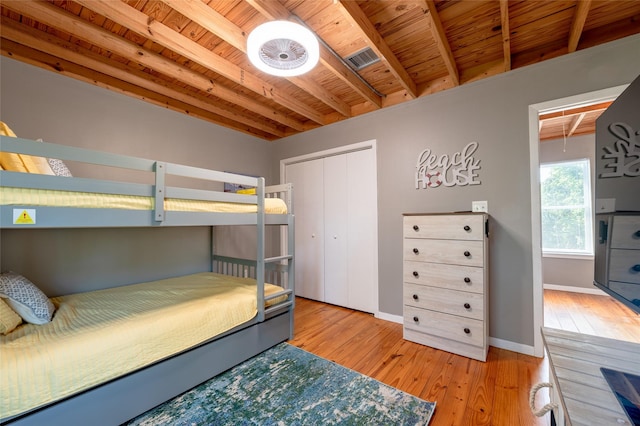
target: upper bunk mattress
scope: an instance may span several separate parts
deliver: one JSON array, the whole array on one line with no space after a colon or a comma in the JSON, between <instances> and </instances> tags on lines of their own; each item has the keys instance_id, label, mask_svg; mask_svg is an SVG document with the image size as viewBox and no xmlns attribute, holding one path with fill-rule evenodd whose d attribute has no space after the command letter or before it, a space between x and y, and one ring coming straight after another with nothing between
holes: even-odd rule
<instances>
[{"instance_id":1,"label":"upper bunk mattress","mask_svg":"<svg viewBox=\"0 0 640 426\"><path fill-rule=\"evenodd\" d=\"M150 197L126 195L35 189L8 187L0 187L0 205L39 206L85 208L104 208L134 210L154 210L154 199ZM257 204L251 204L179 199L178 199L166 198L164 208L168 211L239 213L257 213ZM265 213L272 214L286 214L288 209L284 200L277 198L265 198Z\"/></svg>"},{"instance_id":2,"label":"upper bunk mattress","mask_svg":"<svg viewBox=\"0 0 640 426\"><path fill-rule=\"evenodd\" d=\"M3 394L0 400L0 418L10 417L71 395L145 366L194 346L250 320L257 315L256 280L228 276L207 272L180 277L52 298L56 311L51 322L43 325L23 324L7 335L0 335L0 388ZM265 284L265 295L282 291L281 287Z\"/></svg>"}]
</instances>

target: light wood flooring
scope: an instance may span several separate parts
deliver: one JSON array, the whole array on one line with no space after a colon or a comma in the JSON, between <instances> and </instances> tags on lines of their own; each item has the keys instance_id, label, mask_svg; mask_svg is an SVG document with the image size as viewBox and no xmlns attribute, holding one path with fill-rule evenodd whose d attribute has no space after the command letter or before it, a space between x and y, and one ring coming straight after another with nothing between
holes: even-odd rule
<instances>
[{"instance_id":1,"label":"light wood flooring","mask_svg":"<svg viewBox=\"0 0 640 426\"><path fill-rule=\"evenodd\" d=\"M550 414L538 418L532 415L528 401L530 388L536 383L548 380L548 365L546 360L492 347L486 363L477 361L403 340L402 325L378 319L368 314L297 297L295 313L295 338L289 343L421 398L438 403L430 426L451 425L493 425L497 426L528 425L550 425ZM545 326L620 339L640 342L640 318L608 296L601 296L545 290ZM548 393L539 391L534 405L539 408L548 402Z\"/></svg>"},{"instance_id":2,"label":"light wood flooring","mask_svg":"<svg viewBox=\"0 0 640 426\"><path fill-rule=\"evenodd\" d=\"M506 425L510 426L527 425L548 425L550 414L540 418L533 417L528 403L529 391L533 384L548 380L546 360L491 347L485 363L403 340L401 324L377 319L368 314L297 297L295 313L295 338L290 343L317 355L374 378L382 382L426 400L436 402L436 410L429 426L452 425ZM549 401L541 391L536 406L540 407Z\"/></svg>"},{"instance_id":3,"label":"light wood flooring","mask_svg":"<svg viewBox=\"0 0 640 426\"><path fill-rule=\"evenodd\" d=\"M548 327L587 334L640 343L640 315L634 313L628 308L608 295L597 295L550 290L544 290L544 324Z\"/></svg>"}]
</instances>

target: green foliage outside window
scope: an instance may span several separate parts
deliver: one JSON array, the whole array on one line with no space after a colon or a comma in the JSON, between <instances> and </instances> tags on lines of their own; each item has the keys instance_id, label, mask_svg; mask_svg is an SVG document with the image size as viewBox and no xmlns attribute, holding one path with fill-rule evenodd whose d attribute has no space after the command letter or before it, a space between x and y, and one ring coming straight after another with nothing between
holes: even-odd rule
<instances>
[{"instance_id":1,"label":"green foliage outside window","mask_svg":"<svg viewBox=\"0 0 640 426\"><path fill-rule=\"evenodd\" d=\"M588 159L575 161L541 165L542 244L543 251L550 252L581 253L588 254L592 253L591 204L589 166Z\"/></svg>"}]
</instances>

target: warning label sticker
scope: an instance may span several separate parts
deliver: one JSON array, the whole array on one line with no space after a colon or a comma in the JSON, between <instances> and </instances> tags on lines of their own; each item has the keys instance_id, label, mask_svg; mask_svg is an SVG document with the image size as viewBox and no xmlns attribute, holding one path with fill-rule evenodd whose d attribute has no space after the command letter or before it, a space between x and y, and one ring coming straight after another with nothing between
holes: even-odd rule
<instances>
[{"instance_id":1,"label":"warning label sticker","mask_svg":"<svg viewBox=\"0 0 640 426\"><path fill-rule=\"evenodd\" d=\"M36 209L13 209L13 224L24 225L36 224Z\"/></svg>"}]
</instances>

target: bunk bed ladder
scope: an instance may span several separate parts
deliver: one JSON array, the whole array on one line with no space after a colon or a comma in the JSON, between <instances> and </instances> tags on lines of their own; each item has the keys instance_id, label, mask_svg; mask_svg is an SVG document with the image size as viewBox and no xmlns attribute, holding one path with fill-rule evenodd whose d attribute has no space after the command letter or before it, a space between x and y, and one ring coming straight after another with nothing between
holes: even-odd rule
<instances>
[{"instance_id":1,"label":"bunk bed ladder","mask_svg":"<svg viewBox=\"0 0 640 426\"><path fill-rule=\"evenodd\" d=\"M264 178L259 178L256 193L258 197L258 215L257 219L258 231L256 273L256 277L258 284L258 316L257 320L260 322L264 321L265 315L275 310L286 306L293 310L294 305L293 274L294 257L293 252L294 243L293 236L294 229L293 224L293 215L290 214L287 225L287 231L289 238L287 247L288 253L283 255L267 258L265 258L265 222L264 203L265 195ZM267 268L281 272L286 272L287 284L285 290L268 296L264 295L264 281ZM282 303L278 303L271 307L267 308L265 302L276 299L284 295L286 295L287 301ZM291 191L289 187L288 198L290 198Z\"/></svg>"},{"instance_id":2,"label":"bunk bed ladder","mask_svg":"<svg viewBox=\"0 0 640 426\"><path fill-rule=\"evenodd\" d=\"M289 213L288 217L286 230L287 234L286 246L287 250L287 254L265 259L265 263L269 265L273 265L273 269L285 273L286 279L286 286L283 281L279 285L285 285L285 290L269 296L265 298L267 301L286 295L288 300L284 303L271 307L265 309L266 315L279 307L286 306L292 311L295 309L295 271L294 248L295 238L294 215ZM294 331L294 316L290 315L290 339L294 338L293 329ZM287 192L289 201L291 201L291 187L289 187ZM288 205L292 206L292 203Z\"/></svg>"},{"instance_id":3,"label":"bunk bed ladder","mask_svg":"<svg viewBox=\"0 0 640 426\"><path fill-rule=\"evenodd\" d=\"M264 185L264 178L258 178L258 184L256 188L257 202L257 243L256 260L241 259L216 254L215 238L215 227L212 227L211 249L212 257L212 272L239 277L248 277L256 279L257 305L257 322L263 322L268 314L286 307L293 311L295 303L294 246L295 242L294 227L294 216L291 211L292 205L292 186L288 184L269 187L269 192L273 191L286 200L289 210L286 226L286 242L282 241L286 246L286 254L265 258L265 239L266 225L264 201L266 189ZM282 291L266 296L264 292L265 286L265 281L284 287ZM286 296L286 301L275 303L271 306L266 307L267 302L283 297ZM291 335L293 339L293 316L291 316Z\"/></svg>"}]
</instances>

